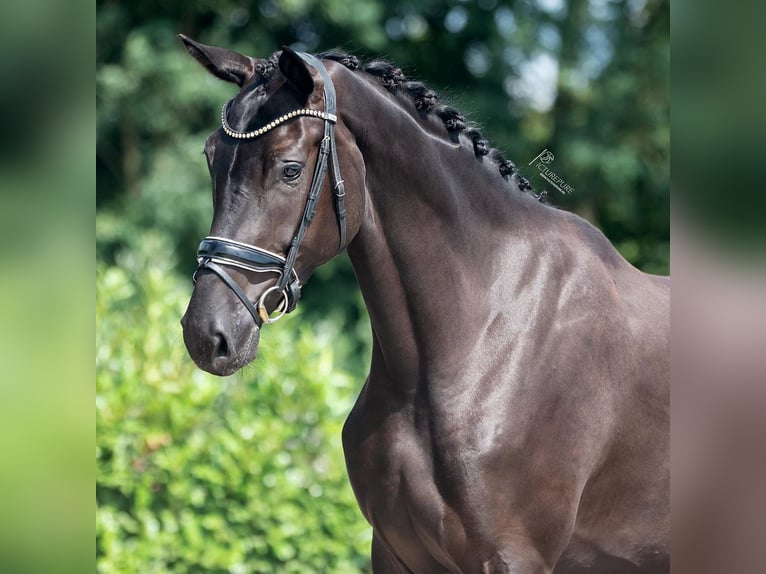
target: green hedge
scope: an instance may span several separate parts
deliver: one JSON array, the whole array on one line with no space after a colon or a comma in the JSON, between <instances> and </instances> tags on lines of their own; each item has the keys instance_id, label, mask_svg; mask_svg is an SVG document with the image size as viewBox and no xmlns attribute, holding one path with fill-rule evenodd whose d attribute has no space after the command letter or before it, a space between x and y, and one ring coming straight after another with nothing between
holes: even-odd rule
<instances>
[{"instance_id":1,"label":"green hedge","mask_svg":"<svg viewBox=\"0 0 766 574\"><path fill-rule=\"evenodd\" d=\"M198 370L186 355L179 322L190 293L189 280L181 281L170 271L173 262L151 255L165 252L159 237L147 236L140 243L140 248L119 255L118 265L97 267L97 571L101 573L203 572L208 573L288 572L357 572L369 570L370 531L358 509L346 477L340 438L342 424L358 391L361 358L351 357L346 339L332 320L310 326L294 315L264 330L258 362L234 377L216 378Z\"/></svg>"}]
</instances>

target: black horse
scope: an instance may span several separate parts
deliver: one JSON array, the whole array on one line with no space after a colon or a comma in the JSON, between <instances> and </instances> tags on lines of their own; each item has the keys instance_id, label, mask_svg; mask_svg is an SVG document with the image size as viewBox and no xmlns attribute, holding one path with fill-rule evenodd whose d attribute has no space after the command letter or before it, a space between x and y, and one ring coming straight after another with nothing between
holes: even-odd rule
<instances>
[{"instance_id":1,"label":"black horse","mask_svg":"<svg viewBox=\"0 0 766 574\"><path fill-rule=\"evenodd\" d=\"M201 368L218 375L231 374L255 358L262 325L295 308L303 285L314 269L347 248L370 315L374 338L370 374L342 432L347 468L361 511L373 527L372 561L374 573L573 572L661 572L669 570L669 279L641 273L625 261L599 231L578 216L542 204L529 190L529 183L454 109L437 104L436 94L387 63L373 62L361 69L355 57L333 51L316 57L286 49L264 61L181 37L188 51L213 74L240 87L238 95L223 108L222 126L207 139L205 150L213 183L214 215L210 235L201 243L195 289L182 323L188 352Z\"/></svg>"}]
</instances>

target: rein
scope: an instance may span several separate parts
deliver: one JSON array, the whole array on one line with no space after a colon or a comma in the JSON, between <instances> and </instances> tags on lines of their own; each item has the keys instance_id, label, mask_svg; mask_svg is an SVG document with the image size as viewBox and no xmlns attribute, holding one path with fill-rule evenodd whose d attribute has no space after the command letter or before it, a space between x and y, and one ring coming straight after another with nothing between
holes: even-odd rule
<instances>
[{"instance_id":1,"label":"rein","mask_svg":"<svg viewBox=\"0 0 766 574\"><path fill-rule=\"evenodd\" d=\"M209 235L203 239L198 248L198 267L194 274L195 284L200 270L208 270L216 274L237 295L249 312L259 328L264 324L273 323L296 308L301 294L301 282L294 267L302 241L315 214L328 170L328 161L332 166L332 185L336 215L339 227L339 246L336 254L342 251L346 242L345 188L340 173L334 131L336 120L336 96L334 87L328 72L319 59L308 53L297 53L305 62L316 69L324 81L324 111L304 108L290 112L256 130L248 132L239 132L232 129L227 122L227 113L233 99L223 106L221 117L222 128L228 136L237 139L255 139L285 122L297 117L314 117L324 121L324 134L319 146L318 155L311 185L299 227L289 246L286 257L249 244ZM277 283L266 290L254 305L242 289L226 271L223 266L237 267L248 271L274 273L278 275ZM266 297L272 293L281 293L282 300L275 310L278 314L272 318L266 308Z\"/></svg>"}]
</instances>

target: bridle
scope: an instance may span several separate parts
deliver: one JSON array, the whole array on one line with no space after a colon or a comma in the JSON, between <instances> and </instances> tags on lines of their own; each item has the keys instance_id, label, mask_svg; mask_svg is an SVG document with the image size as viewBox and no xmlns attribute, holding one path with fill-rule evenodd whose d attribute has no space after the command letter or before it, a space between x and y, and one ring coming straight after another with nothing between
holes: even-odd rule
<instances>
[{"instance_id":1,"label":"bridle","mask_svg":"<svg viewBox=\"0 0 766 574\"><path fill-rule=\"evenodd\" d=\"M299 57L318 71L324 82L324 111L305 108L292 111L253 131L239 132L232 129L227 122L227 113L233 99L223 106L221 117L222 127L227 136L237 139L255 139L285 122L297 117L314 117L324 120L324 134L320 144L312 181L302 218L285 256L248 244L216 236L206 236L198 247L198 267L194 274L195 284L200 270L208 270L216 274L238 296L253 318L258 327L278 320L295 309L301 296L301 283L295 268L295 264L301 243L315 214L327 172L328 158L332 166L332 179L335 209L339 227L339 246L336 254L341 252L345 246L346 236L345 189L340 174L334 132L336 120L336 94L329 74L320 60L311 54L297 52ZM278 275L277 283L266 290L254 305L242 289L226 271L223 266L230 266L248 271L274 273ZM272 317L266 308L266 298L272 293L281 293L282 300L275 310L278 314Z\"/></svg>"}]
</instances>

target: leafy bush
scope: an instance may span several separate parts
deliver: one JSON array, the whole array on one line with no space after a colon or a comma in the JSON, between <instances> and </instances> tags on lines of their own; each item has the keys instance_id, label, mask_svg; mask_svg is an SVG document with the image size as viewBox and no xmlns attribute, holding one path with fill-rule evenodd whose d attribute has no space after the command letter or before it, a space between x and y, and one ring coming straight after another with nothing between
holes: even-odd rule
<instances>
[{"instance_id":1,"label":"leafy bush","mask_svg":"<svg viewBox=\"0 0 766 574\"><path fill-rule=\"evenodd\" d=\"M220 379L197 370L185 352L179 322L190 294L189 281L182 283L171 272L172 264L159 237L145 235L137 249L117 256L118 266L97 266L97 571L102 573L203 572L207 573L286 572L351 572L368 570L370 531L359 511L346 477L340 442L341 426L358 390L362 358L354 359L348 342L331 320L311 326L293 317L267 328L262 337L260 359L242 374Z\"/></svg>"}]
</instances>

